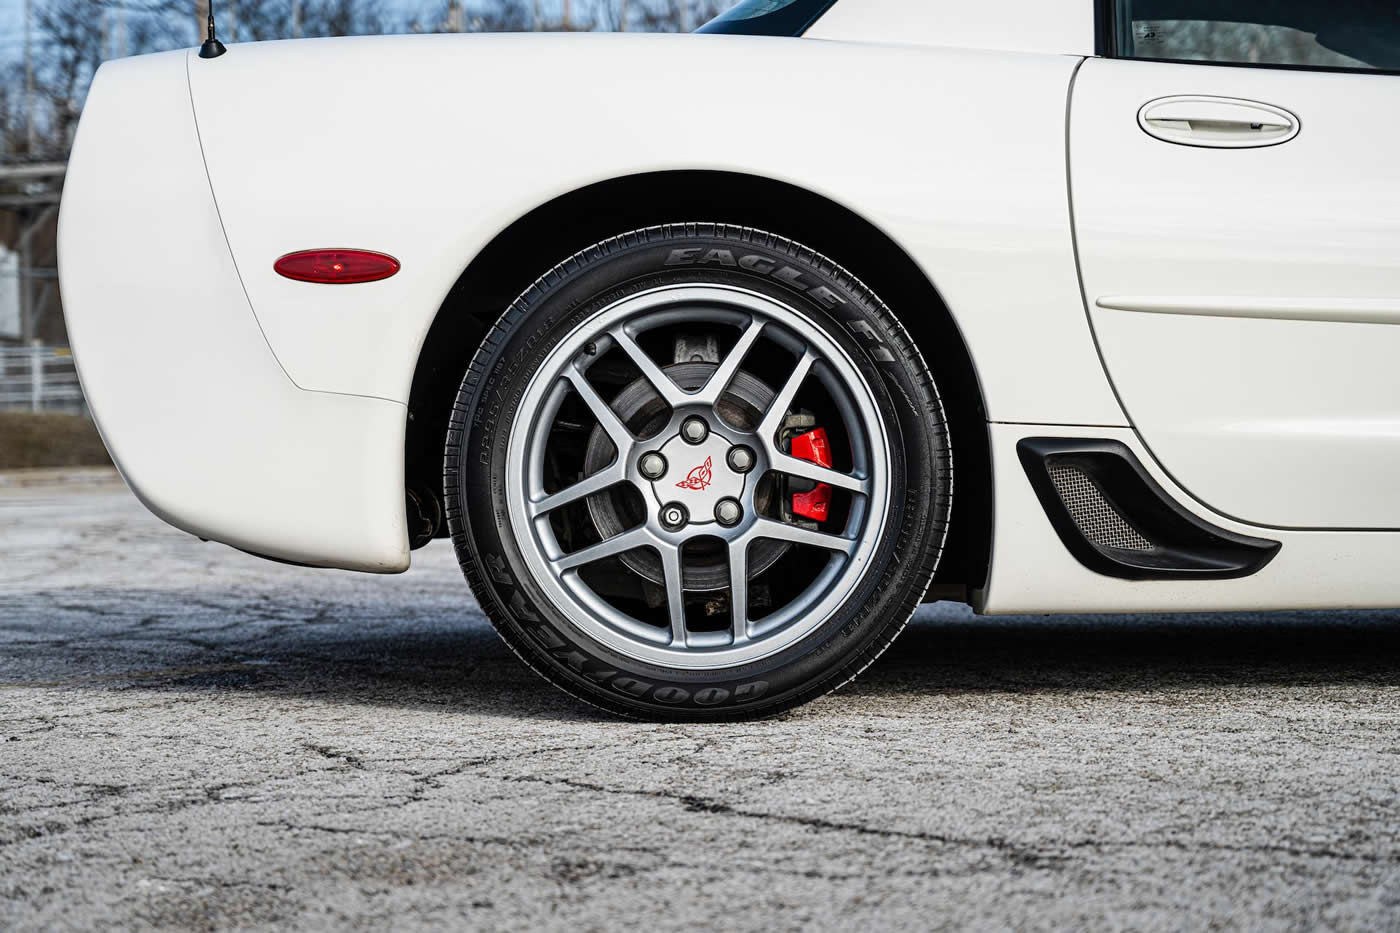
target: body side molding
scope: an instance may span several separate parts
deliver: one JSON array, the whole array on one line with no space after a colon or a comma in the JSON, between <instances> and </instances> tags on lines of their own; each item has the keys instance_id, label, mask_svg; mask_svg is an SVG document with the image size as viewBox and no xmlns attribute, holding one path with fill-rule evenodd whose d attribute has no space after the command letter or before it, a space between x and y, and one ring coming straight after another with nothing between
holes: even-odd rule
<instances>
[{"instance_id":1,"label":"body side molding","mask_svg":"<svg viewBox=\"0 0 1400 933\"><path fill-rule=\"evenodd\" d=\"M1105 310L1215 317L1347 323L1400 324L1400 300L1392 298L1338 298L1316 297L1300 298L1233 296L1193 296L1106 296L1096 299L1095 306Z\"/></svg>"}]
</instances>

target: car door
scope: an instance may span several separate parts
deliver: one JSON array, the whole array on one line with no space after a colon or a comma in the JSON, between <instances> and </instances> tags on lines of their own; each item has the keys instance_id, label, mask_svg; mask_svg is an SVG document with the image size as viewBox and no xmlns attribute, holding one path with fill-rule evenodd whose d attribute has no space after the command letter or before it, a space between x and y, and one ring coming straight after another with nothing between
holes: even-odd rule
<instances>
[{"instance_id":1,"label":"car door","mask_svg":"<svg viewBox=\"0 0 1400 933\"><path fill-rule=\"evenodd\" d=\"M1261 525L1307 528L1400 528L1400 4L1339 0L1330 4L1279 0L1118 0L1101 5L1109 54L1083 63L1073 86L1069 127L1071 198L1086 305L1107 371L1132 422L1158 461L1186 490L1220 513Z\"/></svg>"}]
</instances>

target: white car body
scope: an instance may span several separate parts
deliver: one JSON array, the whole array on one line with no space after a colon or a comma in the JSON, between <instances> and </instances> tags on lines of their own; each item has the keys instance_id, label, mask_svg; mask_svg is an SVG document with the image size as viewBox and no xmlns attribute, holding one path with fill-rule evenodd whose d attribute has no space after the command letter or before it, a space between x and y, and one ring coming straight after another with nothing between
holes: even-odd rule
<instances>
[{"instance_id":1,"label":"white car body","mask_svg":"<svg viewBox=\"0 0 1400 933\"><path fill-rule=\"evenodd\" d=\"M861 218L905 252L945 304L975 370L990 462L983 476L960 468L957 489L987 485L985 578L958 580L983 612L1327 608L1400 606L1400 249L1399 129L1400 77L1097 58L1091 0L1037 0L984 5L908 0L841 0L800 38L607 35L412 36L234 45L213 61L186 50L105 64L94 83L72 155L61 213L60 261L67 322L92 412L124 478L152 512L190 533L270 557L316 566L394 573L409 567L404 448L411 395L430 329L466 270L521 219L591 185L657 173L726 173L790 185ZM1217 529L1280 543L1276 557L1255 573L1231 579L1122 579L1087 568L1063 545L1016 456L1026 437L1102 438L1123 443L1180 508ZM1296 117L1296 139L1243 150L1176 145L1143 133L1138 112L1151 101L1183 95L1262 102ZM381 250L402 262L400 274L360 286L321 286L279 277L272 262L291 251L336 246ZM938 313L933 308L895 308L901 316ZM657 216L655 222L726 218ZM563 256L537 256L539 272Z\"/></svg>"}]
</instances>

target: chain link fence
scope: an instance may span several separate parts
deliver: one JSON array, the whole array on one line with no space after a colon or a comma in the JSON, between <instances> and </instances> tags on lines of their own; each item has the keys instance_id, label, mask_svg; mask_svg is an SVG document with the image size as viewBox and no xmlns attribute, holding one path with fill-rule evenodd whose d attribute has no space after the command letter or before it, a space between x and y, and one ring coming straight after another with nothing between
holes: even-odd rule
<instances>
[{"instance_id":1,"label":"chain link fence","mask_svg":"<svg viewBox=\"0 0 1400 933\"><path fill-rule=\"evenodd\" d=\"M0 411L15 411L87 413L71 351L68 347L37 345L0 347Z\"/></svg>"}]
</instances>

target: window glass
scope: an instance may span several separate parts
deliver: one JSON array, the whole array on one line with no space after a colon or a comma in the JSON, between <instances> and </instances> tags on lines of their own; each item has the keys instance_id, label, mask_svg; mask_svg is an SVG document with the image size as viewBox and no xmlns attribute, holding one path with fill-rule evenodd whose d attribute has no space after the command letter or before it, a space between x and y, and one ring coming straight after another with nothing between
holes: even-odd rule
<instances>
[{"instance_id":1,"label":"window glass","mask_svg":"<svg viewBox=\"0 0 1400 933\"><path fill-rule=\"evenodd\" d=\"M777 36L799 36L824 13L836 0L743 0L738 4L701 27L698 31L708 33L730 33Z\"/></svg>"},{"instance_id":2,"label":"window glass","mask_svg":"<svg viewBox=\"0 0 1400 933\"><path fill-rule=\"evenodd\" d=\"M1334 0L1328 4L1312 0L1117 0L1118 51L1123 57L1265 65L1400 70L1400 3L1395 0Z\"/></svg>"}]
</instances>

